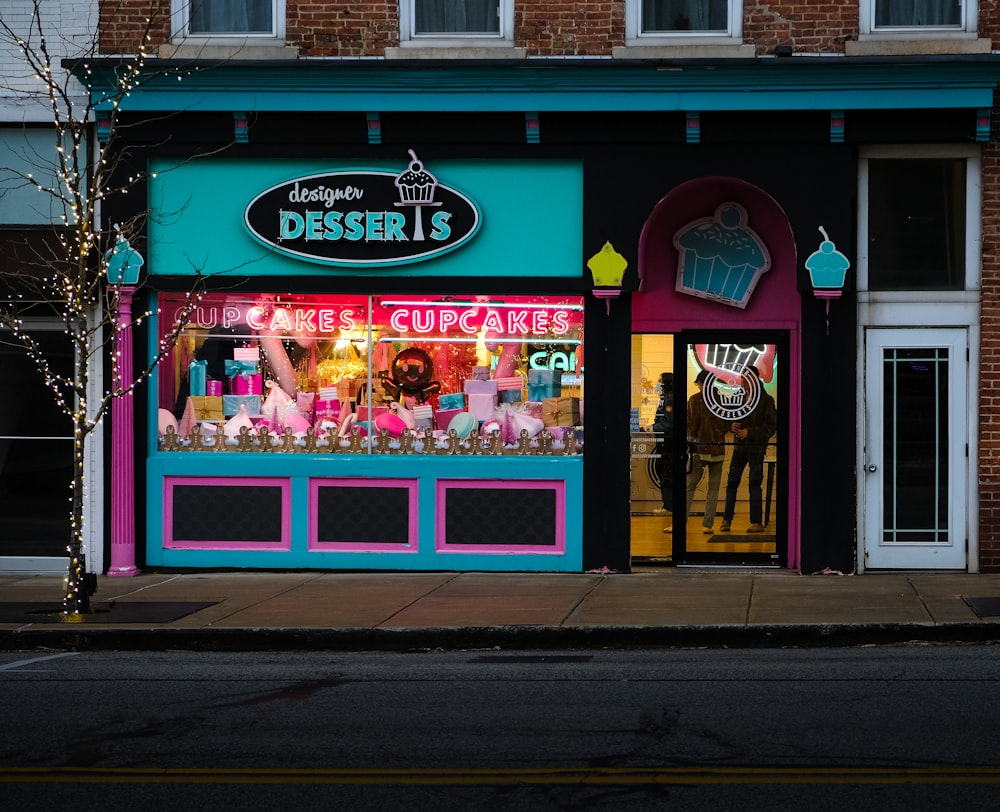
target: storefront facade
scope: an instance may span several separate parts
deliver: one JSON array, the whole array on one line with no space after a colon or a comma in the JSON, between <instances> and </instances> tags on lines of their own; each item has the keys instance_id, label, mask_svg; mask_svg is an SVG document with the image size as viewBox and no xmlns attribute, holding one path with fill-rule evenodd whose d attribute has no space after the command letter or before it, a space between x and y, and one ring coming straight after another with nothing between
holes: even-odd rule
<instances>
[{"instance_id":1,"label":"storefront facade","mask_svg":"<svg viewBox=\"0 0 1000 812\"><path fill-rule=\"evenodd\" d=\"M218 64L177 84L155 79L128 102L135 142L156 143L156 116L170 110L171 145L145 148L146 200L173 217L152 219L142 243L150 304L161 320L140 339L152 352L172 307L201 270L209 287L199 314L137 408L136 450L144 461L132 507L146 535L139 566L200 567L577 570L629 571L638 561L844 571L910 568L979 569L977 424L983 161L995 84L993 61L987 56L897 63L874 60L563 61L533 63L530 72L492 61ZM745 479L734 485L735 512L726 520L728 470L736 442L727 437L715 522L708 523L706 479L687 491L687 400L700 394L731 427L757 395L774 400L777 422L763 449L759 502ZM206 391L192 422L185 381L214 328L231 329L227 351L259 349L247 370L205 374ZM653 422L660 373L672 373L675 434L668 488L674 513L664 514ZM347 403L359 429L391 400L410 413L430 405L433 421L376 439L342 431ZM274 441L265 404L278 389L309 422ZM400 394L394 359L412 348L435 374ZM406 200L399 186L414 162L437 183L443 197ZM454 409L473 415L475 442L449 436L437 417ZM255 436L223 438L242 395ZM617 286L600 278L602 251L625 269ZM108 222L137 213L135 202L109 201ZM815 263L842 270L834 284L813 279ZM270 449L260 447L261 420L268 420ZM760 378L756 395L745 384L750 366ZM232 376L261 378L244 392Z\"/></svg>"},{"instance_id":2,"label":"storefront facade","mask_svg":"<svg viewBox=\"0 0 1000 812\"><path fill-rule=\"evenodd\" d=\"M444 160L425 165L412 149L397 162L360 166L355 159L337 165L291 160L155 161L148 194L179 215L150 229L148 258L152 283L167 270L184 286L185 270L228 280L238 267L239 288L212 284L155 380L156 423L149 426L146 460L147 564L158 566L242 566L275 568L580 570L582 566L584 296L579 287L582 170L578 161ZM152 350L166 337L185 295L156 293L161 323ZM511 248L511 236L544 222L547 238L520 257ZM547 293L537 282L546 276L553 287L577 288L576 293ZM530 295L504 292L531 279ZM191 245L197 245L205 263L193 266ZM544 196L523 193L531 187L545 188ZM428 291L428 267L436 278Z\"/></svg>"}]
</instances>

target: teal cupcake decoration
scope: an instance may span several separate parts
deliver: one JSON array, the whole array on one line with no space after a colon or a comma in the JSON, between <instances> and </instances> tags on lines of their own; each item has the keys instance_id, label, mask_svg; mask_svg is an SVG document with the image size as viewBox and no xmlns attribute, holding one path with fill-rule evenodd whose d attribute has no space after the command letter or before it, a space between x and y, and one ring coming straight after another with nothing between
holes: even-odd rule
<instances>
[{"instance_id":1,"label":"teal cupcake decoration","mask_svg":"<svg viewBox=\"0 0 1000 812\"><path fill-rule=\"evenodd\" d=\"M731 201L719 205L712 217L701 218L686 225L674 235L673 243L679 254L676 291L741 308L745 308L761 276L770 269L771 261L767 247L761 239L747 224L747 212L740 204Z\"/></svg>"}]
</instances>

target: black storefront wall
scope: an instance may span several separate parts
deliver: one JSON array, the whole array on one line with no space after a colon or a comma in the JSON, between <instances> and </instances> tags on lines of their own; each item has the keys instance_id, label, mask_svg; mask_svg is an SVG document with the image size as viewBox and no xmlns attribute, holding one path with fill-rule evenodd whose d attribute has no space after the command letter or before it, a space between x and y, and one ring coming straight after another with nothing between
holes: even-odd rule
<instances>
[{"instance_id":1,"label":"black storefront wall","mask_svg":"<svg viewBox=\"0 0 1000 812\"><path fill-rule=\"evenodd\" d=\"M625 285L634 289L638 284L638 242L642 227L659 200L681 183L704 176L730 176L752 183L771 195L788 215L796 245L799 295L802 299L801 316L800 425L789 426L789 432L797 432L800 445L800 571L813 572L827 568L848 572L855 570L856 544L855 454L857 431L856 418L857 312L855 295L857 160L855 147L849 144L813 143L783 143L779 133L773 143L640 145L587 147L585 163L584 255L591 256L607 239L629 262ZM604 437L605 453L627 485L627 421L631 380L628 361L612 358L599 378L610 392L605 395L614 428ZM823 239L818 226L822 225L852 262L843 296L831 304L828 328L825 303L815 298L803 263ZM629 341L632 329L627 298L612 303L608 341ZM621 539L610 543L622 560L627 560L628 523L609 517ZM588 318L588 365L596 351L592 333L600 318ZM612 513L627 517L628 494L614 491L621 507ZM683 322L683 314L664 314L664 323ZM627 360L630 346L619 342L617 350ZM732 325L738 328L742 314L732 310ZM599 472L587 471L596 480Z\"/></svg>"}]
</instances>

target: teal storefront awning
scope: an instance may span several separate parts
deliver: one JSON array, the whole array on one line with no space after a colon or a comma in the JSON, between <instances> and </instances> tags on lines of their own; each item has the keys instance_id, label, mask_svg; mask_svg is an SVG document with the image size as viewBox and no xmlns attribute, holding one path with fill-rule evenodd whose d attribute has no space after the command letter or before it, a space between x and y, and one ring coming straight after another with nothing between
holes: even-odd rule
<instances>
[{"instance_id":1,"label":"teal storefront awning","mask_svg":"<svg viewBox=\"0 0 1000 812\"><path fill-rule=\"evenodd\" d=\"M373 111L466 112L489 111L711 111L920 109L993 108L993 93L1000 77L1000 54L910 57L847 57L836 55L713 60L528 59L524 60L290 60L286 61L212 60L193 61L149 59L141 67L136 89L119 105L123 111ZM115 74L129 59L103 58L65 63L90 89L97 110L110 106Z\"/></svg>"}]
</instances>

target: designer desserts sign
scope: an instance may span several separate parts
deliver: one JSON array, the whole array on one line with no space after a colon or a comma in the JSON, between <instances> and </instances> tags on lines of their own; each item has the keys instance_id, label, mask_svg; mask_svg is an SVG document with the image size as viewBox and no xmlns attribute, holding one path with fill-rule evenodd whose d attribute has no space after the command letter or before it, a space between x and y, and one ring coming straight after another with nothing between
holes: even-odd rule
<instances>
[{"instance_id":1,"label":"designer desserts sign","mask_svg":"<svg viewBox=\"0 0 1000 812\"><path fill-rule=\"evenodd\" d=\"M480 228L482 216L476 204L463 193L438 181L410 149L411 163L401 172L367 169L333 171L295 178L266 189L251 200L244 213L244 224L254 238L279 252L301 260L328 265L378 267L424 261L456 249L468 242Z\"/></svg>"}]
</instances>

